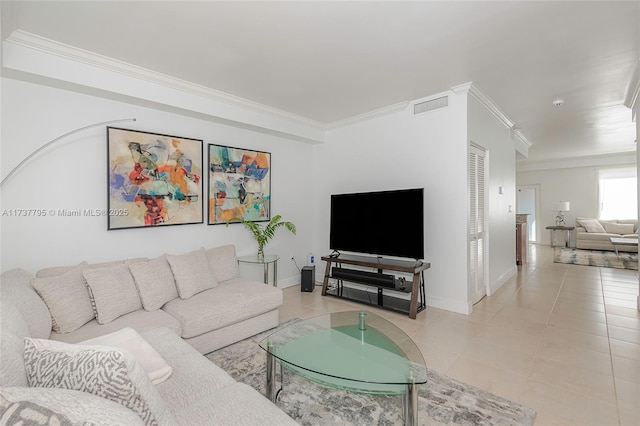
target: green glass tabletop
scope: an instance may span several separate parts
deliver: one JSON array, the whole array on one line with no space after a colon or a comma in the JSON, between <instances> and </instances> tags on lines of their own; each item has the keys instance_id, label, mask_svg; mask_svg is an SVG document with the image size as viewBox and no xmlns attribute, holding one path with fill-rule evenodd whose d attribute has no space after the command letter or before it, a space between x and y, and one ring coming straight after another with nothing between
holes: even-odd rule
<instances>
[{"instance_id":1,"label":"green glass tabletop","mask_svg":"<svg viewBox=\"0 0 640 426\"><path fill-rule=\"evenodd\" d=\"M359 311L348 311L327 314L296 322L272 334L259 343L260 347L276 358L284 368L309 380L328 386L364 393L404 394L407 384L416 384L425 383L427 379L424 358L415 343L401 330L391 322L371 312Z\"/></svg>"}]
</instances>

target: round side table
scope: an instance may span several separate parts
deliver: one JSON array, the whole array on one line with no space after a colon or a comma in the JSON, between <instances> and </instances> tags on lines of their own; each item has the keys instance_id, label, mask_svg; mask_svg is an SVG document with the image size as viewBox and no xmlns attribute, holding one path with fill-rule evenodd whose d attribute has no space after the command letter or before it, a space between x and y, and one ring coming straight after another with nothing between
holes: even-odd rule
<instances>
[{"instance_id":1,"label":"round side table","mask_svg":"<svg viewBox=\"0 0 640 426\"><path fill-rule=\"evenodd\" d=\"M277 263L280 258L280 255L265 255L263 259L258 259L257 255L253 255L249 256L244 256L238 257L238 263L262 264L264 271L264 283L268 285L269 269L269 265L273 263L273 286L277 288Z\"/></svg>"}]
</instances>

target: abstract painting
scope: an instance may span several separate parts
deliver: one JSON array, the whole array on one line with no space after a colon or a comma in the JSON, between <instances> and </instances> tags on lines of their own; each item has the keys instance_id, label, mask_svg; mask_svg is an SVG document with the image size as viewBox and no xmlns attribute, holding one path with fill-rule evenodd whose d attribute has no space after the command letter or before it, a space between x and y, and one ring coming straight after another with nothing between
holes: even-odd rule
<instances>
[{"instance_id":1,"label":"abstract painting","mask_svg":"<svg viewBox=\"0 0 640 426\"><path fill-rule=\"evenodd\" d=\"M242 219L246 221L270 221L270 208L271 154L266 152L209 144L208 162L209 172L209 199L208 224L224 224L233 219Z\"/></svg>"},{"instance_id":2,"label":"abstract painting","mask_svg":"<svg viewBox=\"0 0 640 426\"><path fill-rule=\"evenodd\" d=\"M203 157L202 153L203 141L194 139L116 128L107 126L108 146L108 230L171 225L203 223L202 180Z\"/></svg>"}]
</instances>

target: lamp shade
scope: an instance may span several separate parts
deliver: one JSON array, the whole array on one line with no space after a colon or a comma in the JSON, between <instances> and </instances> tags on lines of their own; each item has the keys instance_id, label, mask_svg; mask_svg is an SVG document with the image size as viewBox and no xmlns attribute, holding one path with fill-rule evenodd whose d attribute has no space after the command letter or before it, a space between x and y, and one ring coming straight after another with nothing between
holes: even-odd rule
<instances>
[{"instance_id":1,"label":"lamp shade","mask_svg":"<svg viewBox=\"0 0 640 426\"><path fill-rule=\"evenodd\" d=\"M557 211L570 211L570 202L566 202L560 201L561 202L554 203L553 208L552 210Z\"/></svg>"}]
</instances>

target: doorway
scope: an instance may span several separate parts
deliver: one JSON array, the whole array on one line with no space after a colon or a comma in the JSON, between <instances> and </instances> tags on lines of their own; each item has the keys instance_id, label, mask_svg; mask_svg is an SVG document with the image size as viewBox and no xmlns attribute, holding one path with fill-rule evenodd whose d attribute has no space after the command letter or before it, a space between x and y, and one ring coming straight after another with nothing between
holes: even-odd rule
<instances>
[{"instance_id":1,"label":"doorway","mask_svg":"<svg viewBox=\"0 0 640 426\"><path fill-rule=\"evenodd\" d=\"M534 243L540 241L540 227L537 219L539 216L538 212L540 203L539 199L540 193L540 185L524 185L516 187L516 214L528 214L527 223L528 241Z\"/></svg>"}]
</instances>

